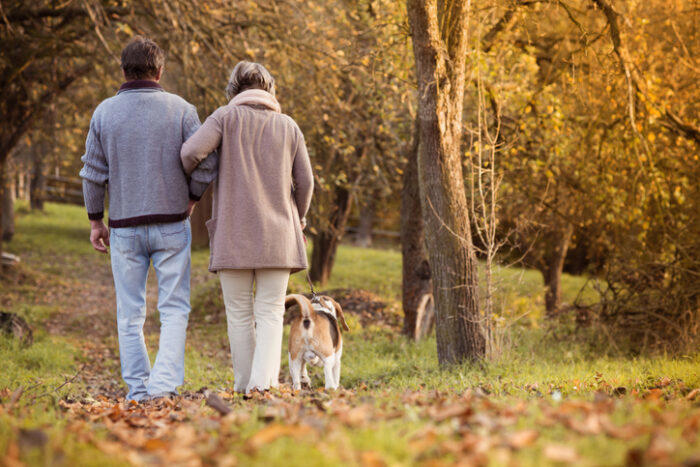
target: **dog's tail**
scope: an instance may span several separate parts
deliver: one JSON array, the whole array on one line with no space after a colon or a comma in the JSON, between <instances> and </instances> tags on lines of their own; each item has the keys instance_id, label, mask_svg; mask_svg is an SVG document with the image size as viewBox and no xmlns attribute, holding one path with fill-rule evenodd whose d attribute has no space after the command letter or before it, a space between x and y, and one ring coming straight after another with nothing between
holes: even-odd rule
<instances>
[{"instance_id":1,"label":"dog's tail","mask_svg":"<svg viewBox=\"0 0 700 467\"><path fill-rule=\"evenodd\" d=\"M298 304L301 311L302 323L304 328L308 329L311 325L312 311L312 305L308 298L302 295L298 294L289 294L285 299L285 308Z\"/></svg>"}]
</instances>

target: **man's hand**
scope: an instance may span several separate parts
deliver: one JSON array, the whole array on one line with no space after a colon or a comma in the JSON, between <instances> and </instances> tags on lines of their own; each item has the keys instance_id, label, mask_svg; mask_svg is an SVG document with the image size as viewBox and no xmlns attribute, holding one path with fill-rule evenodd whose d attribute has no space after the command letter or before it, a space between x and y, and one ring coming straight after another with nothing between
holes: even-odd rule
<instances>
[{"instance_id":1,"label":"man's hand","mask_svg":"<svg viewBox=\"0 0 700 467\"><path fill-rule=\"evenodd\" d=\"M196 201L192 200L189 200L189 202L187 210L187 216L189 217L192 215L194 208L196 204Z\"/></svg>"},{"instance_id":2,"label":"man's hand","mask_svg":"<svg viewBox=\"0 0 700 467\"><path fill-rule=\"evenodd\" d=\"M95 250L103 253L107 253L107 248L109 245L109 231L107 227L101 219L96 221L90 221L91 225L90 241Z\"/></svg>"}]
</instances>

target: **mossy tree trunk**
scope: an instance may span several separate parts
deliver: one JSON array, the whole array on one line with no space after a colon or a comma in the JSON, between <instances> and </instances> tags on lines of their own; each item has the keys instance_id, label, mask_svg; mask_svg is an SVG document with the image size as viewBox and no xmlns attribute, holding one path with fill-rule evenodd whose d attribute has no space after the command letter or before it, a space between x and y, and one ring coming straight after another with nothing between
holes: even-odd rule
<instances>
[{"instance_id":1,"label":"mossy tree trunk","mask_svg":"<svg viewBox=\"0 0 700 467\"><path fill-rule=\"evenodd\" d=\"M346 229L352 201L353 195L349 190L343 187L335 187L335 200L332 211L325 228L313 236L313 246L310 270L309 272L311 280L322 285L326 284L330 276L334 264L336 252L341 239Z\"/></svg>"},{"instance_id":2,"label":"mossy tree trunk","mask_svg":"<svg viewBox=\"0 0 700 467\"><path fill-rule=\"evenodd\" d=\"M435 0L409 0L407 5L416 65L419 101L419 123L420 141L418 153L418 168L423 217L426 229L426 242L432 274L436 314L436 330L438 357L441 366L485 358L486 344L479 308L477 281L477 263L472 242L462 166L462 132L463 103L466 74L468 1L456 0L448 3Z\"/></svg>"},{"instance_id":3,"label":"mossy tree trunk","mask_svg":"<svg viewBox=\"0 0 700 467\"><path fill-rule=\"evenodd\" d=\"M432 284L429 263L425 245L424 221L422 215L418 174L419 123L417 118L412 143L406 155L407 160L404 169L401 196L401 240L402 262L402 303L404 315L402 333L412 339L418 339L426 334L426 330L419 329L419 308L425 295L432 293Z\"/></svg>"}]
</instances>

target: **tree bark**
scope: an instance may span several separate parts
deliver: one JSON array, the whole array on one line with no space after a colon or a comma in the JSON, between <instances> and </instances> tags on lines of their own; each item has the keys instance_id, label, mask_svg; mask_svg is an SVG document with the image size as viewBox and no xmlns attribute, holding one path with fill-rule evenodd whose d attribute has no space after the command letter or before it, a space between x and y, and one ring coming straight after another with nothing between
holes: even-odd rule
<instances>
[{"instance_id":1,"label":"tree bark","mask_svg":"<svg viewBox=\"0 0 700 467\"><path fill-rule=\"evenodd\" d=\"M6 162L7 158L0 156L0 180L5 180ZM5 192L5 184L0 182L0 207L4 206L4 199L7 194ZM0 226L3 226L5 224L4 213L4 209L0 209ZM3 239L0 235L0 258L2 257L3 249ZM3 272L3 267L4 266L0 265L0 273Z\"/></svg>"},{"instance_id":2,"label":"tree bark","mask_svg":"<svg viewBox=\"0 0 700 467\"><path fill-rule=\"evenodd\" d=\"M313 246L310 271L309 274L312 281L320 283L322 285L326 284L331 274L335 259L337 248L344 233L346 228L349 215L352 198L352 193L345 188L339 187L335 189L335 203L326 229L321 231L313 237Z\"/></svg>"},{"instance_id":3,"label":"tree bark","mask_svg":"<svg viewBox=\"0 0 700 467\"><path fill-rule=\"evenodd\" d=\"M412 144L409 149L403 175L403 185L401 193L401 222L400 226L402 257L402 302L404 317L402 333L410 338L417 340L428 332L424 329L419 329L418 310L424 295L432 293L432 285L429 262L425 246L424 221L422 215L418 172L419 123L417 117ZM434 311L434 307L429 308Z\"/></svg>"},{"instance_id":4,"label":"tree bark","mask_svg":"<svg viewBox=\"0 0 700 467\"><path fill-rule=\"evenodd\" d=\"M33 210L39 210L43 211L44 207L44 196L46 188L45 162L44 151L37 146L44 146L44 144L39 145L35 144L32 150L32 161L33 165L32 172L32 176L30 182L30 208Z\"/></svg>"},{"instance_id":5,"label":"tree bark","mask_svg":"<svg viewBox=\"0 0 700 467\"><path fill-rule=\"evenodd\" d=\"M376 197L377 193L371 193L369 198L361 208L360 211L360 215L357 240L356 242L359 247L369 248L372 244L372 233L375 216L376 206Z\"/></svg>"},{"instance_id":6,"label":"tree bark","mask_svg":"<svg viewBox=\"0 0 700 467\"><path fill-rule=\"evenodd\" d=\"M0 229L2 241L9 242L15 234L14 212L14 195L11 181L12 179L12 175L6 167L0 171L0 212Z\"/></svg>"},{"instance_id":7,"label":"tree bark","mask_svg":"<svg viewBox=\"0 0 700 467\"><path fill-rule=\"evenodd\" d=\"M408 0L408 15L411 26L418 84L420 141L418 155L419 182L426 230L426 241L432 273L436 315L436 331L438 358L441 366L485 357L486 343L478 304L477 265L471 236L461 157L463 104L467 48L467 0L461 0L445 3L434 0Z\"/></svg>"},{"instance_id":8,"label":"tree bark","mask_svg":"<svg viewBox=\"0 0 700 467\"><path fill-rule=\"evenodd\" d=\"M561 304L561 278L563 271L564 264L573 231L573 224L568 224L562 229L557 229L546 239L545 252L540 268L546 289L545 292L545 307L547 317L553 317L559 311Z\"/></svg>"}]
</instances>

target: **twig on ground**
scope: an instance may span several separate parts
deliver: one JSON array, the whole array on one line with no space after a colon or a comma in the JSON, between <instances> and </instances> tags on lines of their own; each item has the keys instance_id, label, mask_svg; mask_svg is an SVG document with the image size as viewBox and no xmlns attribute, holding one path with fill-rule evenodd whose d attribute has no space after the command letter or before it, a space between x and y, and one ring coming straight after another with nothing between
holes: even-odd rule
<instances>
[{"instance_id":1,"label":"twig on ground","mask_svg":"<svg viewBox=\"0 0 700 467\"><path fill-rule=\"evenodd\" d=\"M24 391L24 386L19 386L12 394L9 403L9 407L11 408L12 407L18 402L22 395Z\"/></svg>"},{"instance_id":2,"label":"twig on ground","mask_svg":"<svg viewBox=\"0 0 700 467\"><path fill-rule=\"evenodd\" d=\"M220 397L215 394L210 392L210 393L206 394L206 404L214 409L222 415L228 415L232 410Z\"/></svg>"},{"instance_id":3,"label":"twig on ground","mask_svg":"<svg viewBox=\"0 0 700 467\"><path fill-rule=\"evenodd\" d=\"M82 372L87 365L85 362L71 378L66 380L61 384L55 388L42 394L33 397L33 401L34 400L47 396L58 391L65 386L72 383Z\"/></svg>"}]
</instances>

